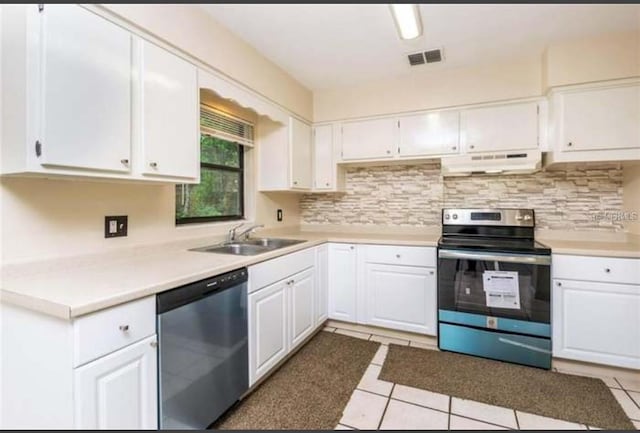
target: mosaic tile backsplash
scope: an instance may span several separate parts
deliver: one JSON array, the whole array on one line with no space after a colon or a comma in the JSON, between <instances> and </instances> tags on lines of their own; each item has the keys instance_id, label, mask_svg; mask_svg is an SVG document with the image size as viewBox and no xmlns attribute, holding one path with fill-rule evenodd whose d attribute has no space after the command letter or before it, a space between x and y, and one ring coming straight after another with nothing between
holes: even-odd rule
<instances>
[{"instance_id":1,"label":"mosaic tile backsplash","mask_svg":"<svg viewBox=\"0 0 640 433\"><path fill-rule=\"evenodd\" d=\"M533 208L536 212L536 226L541 229L574 230L623 231L623 223L605 215L623 211L622 170L617 164L570 164L562 170L547 171L523 175L476 175L465 177L441 177L439 164L434 164L348 168L346 174L346 193L305 194L300 201L302 223L336 225L432 226L440 224L440 212L442 207L494 207Z\"/></svg>"}]
</instances>

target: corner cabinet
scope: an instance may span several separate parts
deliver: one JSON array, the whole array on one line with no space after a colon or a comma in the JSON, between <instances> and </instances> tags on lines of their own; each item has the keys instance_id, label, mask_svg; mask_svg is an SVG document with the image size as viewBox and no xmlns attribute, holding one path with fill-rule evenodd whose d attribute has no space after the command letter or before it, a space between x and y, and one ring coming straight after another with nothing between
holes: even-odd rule
<instances>
[{"instance_id":1,"label":"corner cabinet","mask_svg":"<svg viewBox=\"0 0 640 433\"><path fill-rule=\"evenodd\" d=\"M190 183L199 182L198 91L195 66L179 58L168 50L152 44L127 30L116 19L92 6L42 4L4 6L2 17L2 36L3 90L12 89L3 93L2 174L16 175L73 176Z\"/></svg>"},{"instance_id":2,"label":"corner cabinet","mask_svg":"<svg viewBox=\"0 0 640 433\"><path fill-rule=\"evenodd\" d=\"M266 119L261 119L259 127L261 134L258 148L259 158L260 191L296 191L305 192L310 190L312 185L312 134L310 125L290 115L286 125Z\"/></svg>"},{"instance_id":3,"label":"corner cabinet","mask_svg":"<svg viewBox=\"0 0 640 433\"><path fill-rule=\"evenodd\" d=\"M556 88L551 91L550 115L552 151L549 156L550 162L606 161L640 160L640 80L621 80L595 84Z\"/></svg>"}]
</instances>

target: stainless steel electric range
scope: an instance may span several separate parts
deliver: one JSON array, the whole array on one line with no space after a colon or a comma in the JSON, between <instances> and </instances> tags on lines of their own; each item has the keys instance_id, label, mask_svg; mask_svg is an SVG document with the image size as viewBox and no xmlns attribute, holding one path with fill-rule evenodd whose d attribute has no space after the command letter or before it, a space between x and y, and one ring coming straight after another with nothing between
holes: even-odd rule
<instances>
[{"instance_id":1,"label":"stainless steel electric range","mask_svg":"<svg viewBox=\"0 0 640 433\"><path fill-rule=\"evenodd\" d=\"M551 369L551 300L550 249L534 240L535 217L533 209L442 209L442 236L438 245L438 341L440 349L547 369Z\"/></svg>"}]
</instances>

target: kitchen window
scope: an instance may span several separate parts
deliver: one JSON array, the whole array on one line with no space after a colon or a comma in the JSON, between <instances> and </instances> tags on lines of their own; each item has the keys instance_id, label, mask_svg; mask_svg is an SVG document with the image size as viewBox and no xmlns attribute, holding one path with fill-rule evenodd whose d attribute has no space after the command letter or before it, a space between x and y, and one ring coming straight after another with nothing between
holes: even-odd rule
<instances>
[{"instance_id":1,"label":"kitchen window","mask_svg":"<svg viewBox=\"0 0 640 433\"><path fill-rule=\"evenodd\" d=\"M201 116L200 157L201 162L200 183L196 185L176 185L176 224L181 224L205 222L239 220L244 218L244 146L253 144L253 125L226 113L207 106L201 105Z\"/></svg>"}]
</instances>

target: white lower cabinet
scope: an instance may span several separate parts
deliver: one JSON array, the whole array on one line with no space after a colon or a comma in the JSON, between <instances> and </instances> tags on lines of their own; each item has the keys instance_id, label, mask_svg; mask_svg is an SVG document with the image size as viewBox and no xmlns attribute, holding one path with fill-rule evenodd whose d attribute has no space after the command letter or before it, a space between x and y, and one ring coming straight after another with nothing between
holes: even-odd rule
<instances>
[{"instance_id":1,"label":"white lower cabinet","mask_svg":"<svg viewBox=\"0 0 640 433\"><path fill-rule=\"evenodd\" d=\"M356 322L357 280L357 255L356 246L352 244L333 243L329 244L328 275L328 295L329 309L328 316L332 319L352 322Z\"/></svg>"},{"instance_id":2,"label":"white lower cabinet","mask_svg":"<svg viewBox=\"0 0 640 433\"><path fill-rule=\"evenodd\" d=\"M328 244L324 244L317 247L316 252L316 293L315 316L315 321L316 325L320 325L325 322L328 317L328 282L329 272L328 268L329 260Z\"/></svg>"},{"instance_id":3,"label":"white lower cabinet","mask_svg":"<svg viewBox=\"0 0 640 433\"><path fill-rule=\"evenodd\" d=\"M366 263L366 269L367 323L372 325L425 334L436 335L436 281L435 270L431 268L385 264L376 264Z\"/></svg>"},{"instance_id":4,"label":"white lower cabinet","mask_svg":"<svg viewBox=\"0 0 640 433\"><path fill-rule=\"evenodd\" d=\"M589 257L553 254L552 312L553 356L575 360L636 369L640 368L640 259L598 257Z\"/></svg>"},{"instance_id":5,"label":"white lower cabinet","mask_svg":"<svg viewBox=\"0 0 640 433\"><path fill-rule=\"evenodd\" d=\"M619 284L555 279L553 283L553 355L557 357L629 368L640 368L640 285Z\"/></svg>"},{"instance_id":6,"label":"white lower cabinet","mask_svg":"<svg viewBox=\"0 0 640 433\"><path fill-rule=\"evenodd\" d=\"M250 386L254 383L288 354L287 327L286 319L287 315L287 286L286 281L281 281L250 294L248 306L249 328L249 352L250 374Z\"/></svg>"},{"instance_id":7,"label":"white lower cabinet","mask_svg":"<svg viewBox=\"0 0 640 433\"><path fill-rule=\"evenodd\" d=\"M152 336L76 369L74 373L76 428L89 430L96 429L157 429L157 386L156 337Z\"/></svg>"},{"instance_id":8,"label":"white lower cabinet","mask_svg":"<svg viewBox=\"0 0 640 433\"><path fill-rule=\"evenodd\" d=\"M295 347L311 334L315 328L314 313L314 298L316 294L314 288L315 284L314 277L314 269L309 269L293 276L287 283L289 292L290 342L291 349Z\"/></svg>"},{"instance_id":9,"label":"white lower cabinet","mask_svg":"<svg viewBox=\"0 0 640 433\"><path fill-rule=\"evenodd\" d=\"M316 315L317 283L316 269L317 257L315 248L310 248L249 267L248 319L249 323L249 384L253 385L274 367L316 330L325 320L320 321Z\"/></svg>"}]
</instances>

